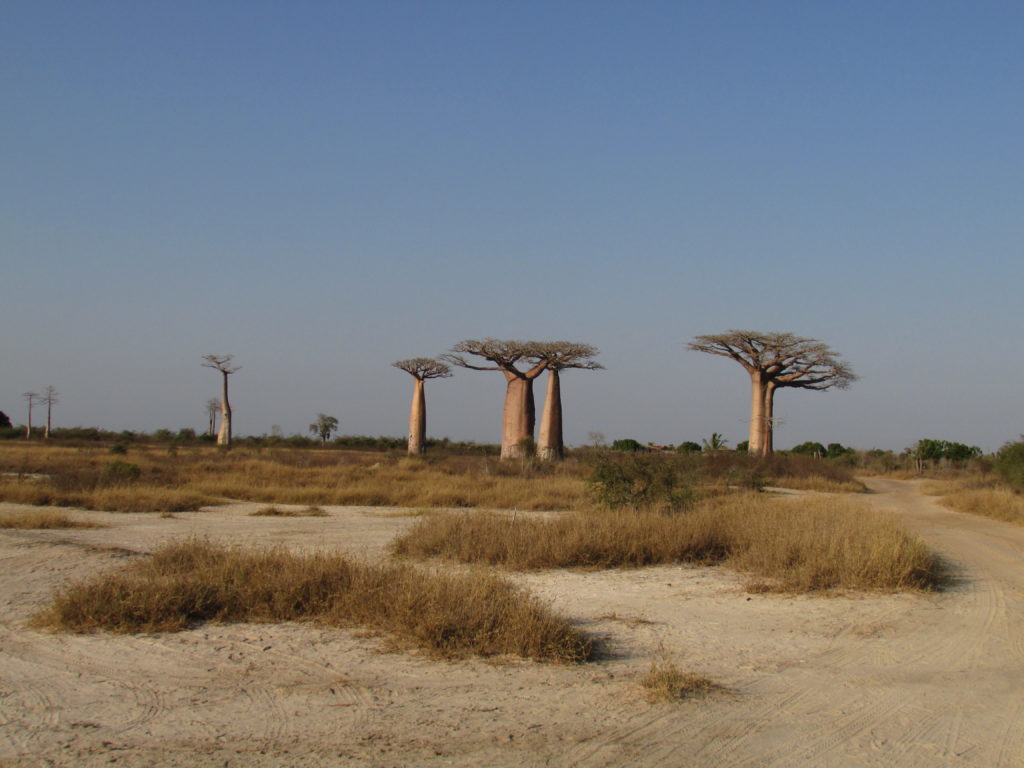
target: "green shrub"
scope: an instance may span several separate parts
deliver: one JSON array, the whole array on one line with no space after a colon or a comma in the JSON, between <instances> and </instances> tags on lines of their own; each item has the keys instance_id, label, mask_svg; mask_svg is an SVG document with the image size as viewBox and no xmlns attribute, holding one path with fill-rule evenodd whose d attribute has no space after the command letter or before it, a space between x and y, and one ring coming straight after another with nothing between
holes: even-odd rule
<instances>
[{"instance_id":1,"label":"green shrub","mask_svg":"<svg viewBox=\"0 0 1024 768\"><path fill-rule=\"evenodd\" d=\"M613 441L612 446L611 446L613 450L625 452L637 452L643 450L643 445L635 439L628 438Z\"/></svg>"},{"instance_id":2,"label":"green shrub","mask_svg":"<svg viewBox=\"0 0 1024 768\"><path fill-rule=\"evenodd\" d=\"M1024 492L1024 442L1018 442L1005 444L999 452L996 462L996 469L1006 482L1018 492Z\"/></svg>"},{"instance_id":3,"label":"green shrub","mask_svg":"<svg viewBox=\"0 0 1024 768\"><path fill-rule=\"evenodd\" d=\"M691 502L693 495L692 491L693 479L688 468L678 461L665 457L633 453L622 456L609 455L598 459L587 482L592 495L598 503L610 509L659 509L665 511L679 511Z\"/></svg>"},{"instance_id":4,"label":"green shrub","mask_svg":"<svg viewBox=\"0 0 1024 768\"><path fill-rule=\"evenodd\" d=\"M127 484L133 482L138 479L141 474L141 470L139 466L131 463L118 460L115 460L105 466L101 474L101 479L110 484Z\"/></svg>"},{"instance_id":5,"label":"green shrub","mask_svg":"<svg viewBox=\"0 0 1024 768\"><path fill-rule=\"evenodd\" d=\"M123 455L127 454L127 447L120 443L116 443L109 448L108 453L115 455Z\"/></svg>"},{"instance_id":6,"label":"green shrub","mask_svg":"<svg viewBox=\"0 0 1024 768\"><path fill-rule=\"evenodd\" d=\"M700 444L692 441L684 441L677 446L675 450L679 453L700 453L702 449Z\"/></svg>"}]
</instances>

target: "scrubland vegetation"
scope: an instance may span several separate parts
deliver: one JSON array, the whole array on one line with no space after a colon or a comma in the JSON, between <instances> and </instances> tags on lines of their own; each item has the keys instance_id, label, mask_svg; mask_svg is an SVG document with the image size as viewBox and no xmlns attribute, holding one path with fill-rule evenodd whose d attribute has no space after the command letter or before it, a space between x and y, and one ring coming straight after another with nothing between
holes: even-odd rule
<instances>
[{"instance_id":1,"label":"scrubland vegetation","mask_svg":"<svg viewBox=\"0 0 1024 768\"><path fill-rule=\"evenodd\" d=\"M934 554L888 515L878 514L848 500L771 499L750 492L706 499L687 511L675 514L637 510L591 513L576 512L552 518L484 512L439 513L423 517L393 544L394 554L424 558L438 557L464 563L482 563L520 570L569 567L606 568L676 563L723 564L749 574L751 586L758 591L809 591L835 589L929 589L941 581L941 566Z\"/></svg>"},{"instance_id":2,"label":"scrubland vegetation","mask_svg":"<svg viewBox=\"0 0 1024 768\"><path fill-rule=\"evenodd\" d=\"M678 487L760 487L766 484L818 490L862 491L847 467L802 456L754 457L732 452L703 455L634 455L590 450L553 465L529 460L499 461L496 457L458 454L411 458L398 454L360 451L272 448L236 448L228 453L209 446L170 450L161 446L66 446L47 444L0 443L0 501L126 512L179 512L231 500L300 505L347 505L545 510L585 510L595 506L587 481L600 469L628 462L656 474L681 476Z\"/></svg>"},{"instance_id":3,"label":"scrubland vegetation","mask_svg":"<svg viewBox=\"0 0 1024 768\"><path fill-rule=\"evenodd\" d=\"M178 631L203 622L260 622L311 621L330 626L359 626L384 631L398 639L444 657L511 654L543 661L580 662L593 657L594 645L564 619L552 613L547 606L492 573L441 573L398 563L366 564L335 554L296 555L281 549L234 549L194 539L167 545L142 561L65 588L33 622L36 627L84 632L103 630L120 633Z\"/></svg>"}]
</instances>

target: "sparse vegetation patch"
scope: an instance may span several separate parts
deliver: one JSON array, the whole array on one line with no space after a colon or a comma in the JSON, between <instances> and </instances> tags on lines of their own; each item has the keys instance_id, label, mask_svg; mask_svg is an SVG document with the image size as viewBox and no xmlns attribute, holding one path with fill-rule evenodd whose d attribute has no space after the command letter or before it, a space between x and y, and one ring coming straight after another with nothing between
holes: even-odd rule
<instances>
[{"instance_id":1,"label":"sparse vegetation patch","mask_svg":"<svg viewBox=\"0 0 1024 768\"><path fill-rule=\"evenodd\" d=\"M761 590L808 591L835 589L928 589L941 581L941 568L935 555L890 516L872 512L844 498L812 499L773 499L753 492L706 499L684 514L630 511L599 513L568 513L554 518L481 512L439 513L424 517L392 544L394 554L421 557L440 557L468 563L484 563L518 569L573 567L632 567L683 562L728 565L758 577Z\"/></svg>"},{"instance_id":2,"label":"sparse vegetation patch","mask_svg":"<svg viewBox=\"0 0 1024 768\"><path fill-rule=\"evenodd\" d=\"M593 657L593 643L538 600L491 573L444 574L404 564L367 564L334 554L297 555L282 549L237 549L195 539L167 545L141 561L66 588L34 620L35 626L81 632L100 630L122 633L176 631L204 622L275 622L308 620L339 627L363 626L384 631L435 654L447 657L512 655L546 661L581 662Z\"/></svg>"}]
</instances>

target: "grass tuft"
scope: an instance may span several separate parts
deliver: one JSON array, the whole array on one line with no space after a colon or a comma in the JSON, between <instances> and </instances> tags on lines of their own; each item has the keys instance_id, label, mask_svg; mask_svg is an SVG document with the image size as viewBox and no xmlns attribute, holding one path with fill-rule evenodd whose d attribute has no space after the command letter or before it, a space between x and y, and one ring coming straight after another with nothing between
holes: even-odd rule
<instances>
[{"instance_id":1,"label":"grass tuft","mask_svg":"<svg viewBox=\"0 0 1024 768\"><path fill-rule=\"evenodd\" d=\"M661 653L652 660L649 671L639 680L639 684L644 690L646 697L650 703L673 702L692 697L706 695L721 687L709 679L690 672L682 672L667 654Z\"/></svg>"},{"instance_id":2,"label":"grass tuft","mask_svg":"<svg viewBox=\"0 0 1024 768\"><path fill-rule=\"evenodd\" d=\"M242 550L193 539L164 546L149 557L118 570L70 586L55 596L50 606L33 619L34 626L80 632L103 630L119 633L178 631L205 622L272 622L308 620L339 627L361 626L389 632L430 652L445 657L513 655L545 661L583 662L594 655L593 643L538 600L493 574L443 574L403 564L366 564L335 554L298 555L282 549Z\"/></svg>"},{"instance_id":3,"label":"grass tuft","mask_svg":"<svg viewBox=\"0 0 1024 768\"><path fill-rule=\"evenodd\" d=\"M252 516L291 517L325 517L330 515L320 507L310 506L303 509L284 509L274 506L268 506L248 514Z\"/></svg>"}]
</instances>

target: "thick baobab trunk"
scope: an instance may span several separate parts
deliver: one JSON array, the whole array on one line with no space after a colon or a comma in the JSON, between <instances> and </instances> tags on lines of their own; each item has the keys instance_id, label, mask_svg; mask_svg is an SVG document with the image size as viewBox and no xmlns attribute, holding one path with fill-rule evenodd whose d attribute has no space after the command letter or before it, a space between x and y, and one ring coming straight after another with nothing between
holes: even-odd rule
<instances>
[{"instance_id":1,"label":"thick baobab trunk","mask_svg":"<svg viewBox=\"0 0 1024 768\"><path fill-rule=\"evenodd\" d=\"M765 396L766 386L759 371L755 371L750 373L751 379L751 412L748 451L750 455L764 455L765 429Z\"/></svg>"},{"instance_id":2,"label":"thick baobab trunk","mask_svg":"<svg viewBox=\"0 0 1024 768\"><path fill-rule=\"evenodd\" d=\"M414 392L411 405L408 440L408 454L413 455L421 455L424 451L426 428L425 388L423 379L414 378Z\"/></svg>"},{"instance_id":3,"label":"thick baobab trunk","mask_svg":"<svg viewBox=\"0 0 1024 768\"><path fill-rule=\"evenodd\" d=\"M45 430L44 435L44 439L48 439L50 435L51 425L51 407L48 403L47 414L47 418Z\"/></svg>"},{"instance_id":4,"label":"thick baobab trunk","mask_svg":"<svg viewBox=\"0 0 1024 768\"><path fill-rule=\"evenodd\" d=\"M562 410L560 394L560 379L558 370L549 367L546 398L542 414L537 452L538 458L543 461L554 461L559 460L563 457L564 451L562 428Z\"/></svg>"},{"instance_id":5,"label":"thick baobab trunk","mask_svg":"<svg viewBox=\"0 0 1024 768\"><path fill-rule=\"evenodd\" d=\"M217 439L217 444L230 447L232 438L232 427L231 423L232 413L228 397L228 374L222 371L223 383L221 405L221 421L220 428Z\"/></svg>"},{"instance_id":6,"label":"thick baobab trunk","mask_svg":"<svg viewBox=\"0 0 1024 768\"><path fill-rule=\"evenodd\" d=\"M32 405L30 401L28 412L28 417L26 429L26 439L31 439L32 421Z\"/></svg>"},{"instance_id":7,"label":"thick baobab trunk","mask_svg":"<svg viewBox=\"0 0 1024 768\"><path fill-rule=\"evenodd\" d=\"M533 435L535 415L532 388L532 380L506 371L507 388L504 406L501 454L501 459L518 458L524 457L522 441L526 438L532 439Z\"/></svg>"}]
</instances>

